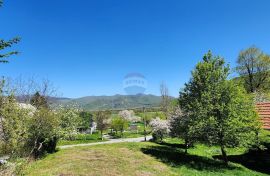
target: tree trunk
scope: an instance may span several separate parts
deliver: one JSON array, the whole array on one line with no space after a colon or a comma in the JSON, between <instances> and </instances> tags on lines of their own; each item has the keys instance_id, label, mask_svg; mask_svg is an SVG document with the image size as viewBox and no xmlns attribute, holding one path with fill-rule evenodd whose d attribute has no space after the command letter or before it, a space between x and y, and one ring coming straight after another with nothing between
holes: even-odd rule
<instances>
[{"instance_id":1,"label":"tree trunk","mask_svg":"<svg viewBox=\"0 0 270 176\"><path fill-rule=\"evenodd\" d=\"M123 138L123 130L121 130L121 138Z\"/></svg>"},{"instance_id":2,"label":"tree trunk","mask_svg":"<svg viewBox=\"0 0 270 176\"><path fill-rule=\"evenodd\" d=\"M101 140L103 140L103 131L101 129Z\"/></svg>"},{"instance_id":3,"label":"tree trunk","mask_svg":"<svg viewBox=\"0 0 270 176\"><path fill-rule=\"evenodd\" d=\"M222 156L224 161L227 166L228 164L228 160L227 155L225 149L225 148L222 144L221 148Z\"/></svg>"},{"instance_id":4,"label":"tree trunk","mask_svg":"<svg viewBox=\"0 0 270 176\"><path fill-rule=\"evenodd\" d=\"M257 130L256 133L256 146L257 150L260 150L260 143L259 134L259 130Z\"/></svg>"},{"instance_id":5,"label":"tree trunk","mask_svg":"<svg viewBox=\"0 0 270 176\"><path fill-rule=\"evenodd\" d=\"M146 132L146 118L145 111L145 107L143 107L143 111L144 115L143 119L144 127L144 141L146 142L147 141Z\"/></svg>"},{"instance_id":6,"label":"tree trunk","mask_svg":"<svg viewBox=\"0 0 270 176\"><path fill-rule=\"evenodd\" d=\"M186 138L185 140L185 154L189 153L188 152L188 142Z\"/></svg>"}]
</instances>

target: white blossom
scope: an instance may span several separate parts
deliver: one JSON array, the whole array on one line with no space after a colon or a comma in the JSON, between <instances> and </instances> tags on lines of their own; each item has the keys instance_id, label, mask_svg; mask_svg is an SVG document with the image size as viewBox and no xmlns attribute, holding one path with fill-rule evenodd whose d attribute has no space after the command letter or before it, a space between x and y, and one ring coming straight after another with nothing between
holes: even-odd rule
<instances>
[{"instance_id":1,"label":"white blossom","mask_svg":"<svg viewBox=\"0 0 270 176\"><path fill-rule=\"evenodd\" d=\"M161 119L157 117L157 118L151 120L149 125L153 128L153 134L154 134L156 138L160 138L162 140L164 135L168 134L170 132L169 128L169 124L167 120L161 120Z\"/></svg>"},{"instance_id":2,"label":"white blossom","mask_svg":"<svg viewBox=\"0 0 270 176\"><path fill-rule=\"evenodd\" d=\"M137 122L141 121L141 118L137 116L135 116L135 114L133 110L122 110L124 111L120 111L118 115L122 118L123 118L128 121L131 122Z\"/></svg>"},{"instance_id":3,"label":"white blossom","mask_svg":"<svg viewBox=\"0 0 270 176\"><path fill-rule=\"evenodd\" d=\"M169 132L169 125L167 120L161 120L158 116L157 118L153 119L150 121L150 125L153 129L153 131L159 131L161 130L167 132L165 133Z\"/></svg>"},{"instance_id":4,"label":"white blossom","mask_svg":"<svg viewBox=\"0 0 270 176\"><path fill-rule=\"evenodd\" d=\"M21 109L23 109L29 111L29 114L27 115L33 116L33 115L36 111L37 110L36 107L35 107L30 104L21 103L17 103L18 107Z\"/></svg>"}]
</instances>

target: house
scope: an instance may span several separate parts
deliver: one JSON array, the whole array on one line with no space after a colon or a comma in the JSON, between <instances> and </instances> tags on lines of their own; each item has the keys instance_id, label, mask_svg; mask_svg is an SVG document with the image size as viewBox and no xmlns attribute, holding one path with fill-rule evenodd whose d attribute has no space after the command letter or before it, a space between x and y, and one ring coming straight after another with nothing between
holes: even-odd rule
<instances>
[{"instance_id":1,"label":"house","mask_svg":"<svg viewBox=\"0 0 270 176\"><path fill-rule=\"evenodd\" d=\"M264 103L260 103L256 104L256 108L260 117L261 120L263 124L263 129L270 130L270 102L266 102Z\"/></svg>"}]
</instances>

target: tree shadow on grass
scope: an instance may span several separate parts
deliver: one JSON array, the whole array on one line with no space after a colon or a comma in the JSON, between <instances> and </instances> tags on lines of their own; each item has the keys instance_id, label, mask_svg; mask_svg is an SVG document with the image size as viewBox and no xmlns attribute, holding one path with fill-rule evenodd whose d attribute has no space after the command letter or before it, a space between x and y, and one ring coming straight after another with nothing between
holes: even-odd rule
<instances>
[{"instance_id":1,"label":"tree shadow on grass","mask_svg":"<svg viewBox=\"0 0 270 176\"><path fill-rule=\"evenodd\" d=\"M159 142L161 143L157 143L160 145L169 147L179 149L184 149L187 147L183 144L171 143L163 142Z\"/></svg>"},{"instance_id":2,"label":"tree shadow on grass","mask_svg":"<svg viewBox=\"0 0 270 176\"><path fill-rule=\"evenodd\" d=\"M268 148L267 150L263 150L255 151L252 150L247 153L240 155L232 155L228 156L228 160L235 163L238 163L244 166L249 169L259 172L264 173L270 175L270 144L266 144L264 145ZM220 159L222 157L220 156L214 156L212 157Z\"/></svg>"},{"instance_id":3,"label":"tree shadow on grass","mask_svg":"<svg viewBox=\"0 0 270 176\"><path fill-rule=\"evenodd\" d=\"M225 165L223 161L217 160L213 160L215 159L195 155L185 154L181 149L177 149L177 148L164 145L162 146L154 146L146 148L142 148L141 151L145 154L150 155L171 166L174 167L184 166L190 168L198 170L207 170L215 172L222 172L223 170L227 170L242 169L242 168L234 166L229 165L229 166Z\"/></svg>"}]
</instances>

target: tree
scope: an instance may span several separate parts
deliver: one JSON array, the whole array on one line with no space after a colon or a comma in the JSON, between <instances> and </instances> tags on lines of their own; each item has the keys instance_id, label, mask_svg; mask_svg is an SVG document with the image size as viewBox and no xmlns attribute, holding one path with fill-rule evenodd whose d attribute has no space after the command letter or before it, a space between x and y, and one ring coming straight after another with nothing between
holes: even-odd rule
<instances>
[{"instance_id":1,"label":"tree","mask_svg":"<svg viewBox=\"0 0 270 176\"><path fill-rule=\"evenodd\" d=\"M10 79L9 82L10 86L16 97L18 101L26 103L31 103L31 98L38 92L39 95L42 96L45 101L47 101L48 106L49 104L54 98L55 97L57 97L57 91L52 82L51 82L47 79L37 80L39 79L33 76L27 79L24 78L20 76L21 77L19 77L15 79Z\"/></svg>"},{"instance_id":2,"label":"tree","mask_svg":"<svg viewBox=\"0 0 270 176\"><path fill-rule=\"evenodd\" d=\"M185 86L184 90L180 92L179 102L183 113L187 114L189 119L189 134L198 141L204 142L210 145L218 145L220 146L223 158L226 164L228 163L226 151L226 147L232 147L246 145L254 141L259 126L258 117L255 111L253 103L245 93L243 89L227 79L229 72L229 66L225 64L224 58L218 57L214 57L210 51L203 57L203 61L198 63L195 69L192 73L192 78Z\"/></svg>"},{"instance_id":3,"label":"tree","mask_svg":"<svg viewBox=\"0 0 270 176\"><path fill-rule=\"evenodd\" d=\"M257 91L266 90L264 89L270 90L270 56L264 53L260 49L253 46L245 50L241 51L238 57L236 70L242 78L244 81L244 85L247 91L251 93L253 93Z\"/></svg>"},{"instance_id":4,"label":"tree","mask_svg":"<svg viewBox=\"0 0 270 176\"><path fill-rule=\"evenodd\" d=\"M140 117L136 116L135 115L134 111L132 110L122 110L124 111L120 111L118 114L119 116L127 121L132 122L138 122L142 119Z\"/></svg>"},{"instance_id":5,"label":"tree","mask_svg":"<svg viewBox=\"0 0 270 176\"><path fill-rule=\"evenodd\" d=\"M151 120L150 125L153 129L153 137L154 141L160 141L162 142L165 135L169 133L169 128L168 121L166 120L161 120L161 119L157 117L157 118Z\"/></svg>"},{"instance_id":6,"label":"tree","mask_svg":"<svg viewBox=\"0 0 270 176\"><path fill-rule=\"evenodd\" d=\"M97 124L97 128L100 132L101 134L101 138L103 141L103 132L109 127L110 113L111 112L105 111L98 111L96 114L95 119Z\"/></svg>"},{"instance_id":7,"label":"tree","mask_svg":"<svg viewBox=\"0 0 270 176\"><path fill-rule=\"evenodd\" d=\"M79 111L77 109L73 108L61 108L61 109L57 111L60 121L60 137L70 140L74 140L76 136L78 133L78 128L82 121L79 115Z\"/></svg>"},{"instance_id":8,"label":"tree","mask_svg":"<svg viewBox=\"0 0 270 176\"><path fill-rule=\"evenodd\" d=\"M86 129L90 128L91 127L92 127L94 121L93 116L93 114L91 112L83 111L79 113L79 115L81 119L81 126Z\"/></svg>"},{"instance_id":9,"label":"tree","mask_svg":"<svg viewBox=\"0 0 270 176\"><path fill-rule=\"evenodd\" d=\"M161 102L161 109L164 114L165 114L166 118L168 117L168 113L170 104L170 100L168 88L166 84L164 83L166 82L162 82L160 86Z\"/></svg>"},{"instance_id":10,"label":"tree","mask_svg":"<svg viewBox=\"0 0 270 176\"><path fill-rule=\"evenodd\" d=\"M184 139L185 143L185 152L186 154L188 149L192 144L192 138L189 133L190 125L189 121L189 117L183 113L182 112L178 105L170 114L169 120L169 124L170 136L173 137L178 137Z\"/></svg>"},{"instance_id":11,"label":"tree","mask_svg":"<svg viewBox=\"0 0 270 176\"><path fill-rule=\"evenodd\" d=\"M49 107L47 100L44 96L40 95L39 91L38 93L37 91L33 96L30 101L30 104L36 107L37 109L46 108L48 109Z\"/></svg>"},{"instance_id":12,"label":"tree","mask_svg":"<svg viewBox=\"0 0 270 176\"><path fill-rule=\"evenodd\" d=\"M116 132L117 134L117 131L120 131L121 135L121 137L123 137L123 133L126 128L127 130L128 124L128 122L125 118L121 117L116 117L113 119L112 120L111 126L113 130L114 129Z\"/></svg>"},{"instance_id":13,"label":"tree","mask_svg":"<svg viewBox=\"0 0 270 176\"><path fill-rule=\"evenodd\" d=\"M20 39L21 38L17 37L15 38L14 38L10 40L6 41L2 39L0 39L0 51L5 49L8 48L12 47L13 44L17 44L20 40ZM18 54L18 51L10 51L12 52L8 52L6 53L0 54L0 63L7 63L10 62L6 59L12 55L14 55Z\"/></svg>"},{"instance_id":14,"label":"tree","mask_svg":"<svg viewBox=\"0 0 270 176\"><path fill-rule=\"evenodd\" d=\"M20 40L19 36L14 38L10 40L6 41L4 39L0 39L0 51L12 47L12 45L17 44ZM18 54L18 51L9 51L11 52L3 53L1 54L0 52L0 63L7 63L10 62L6 59L12 55L14 55ZM4 1L0 0L0 7L2 6L3 2Z\"/></svg>"}]
</instances>

